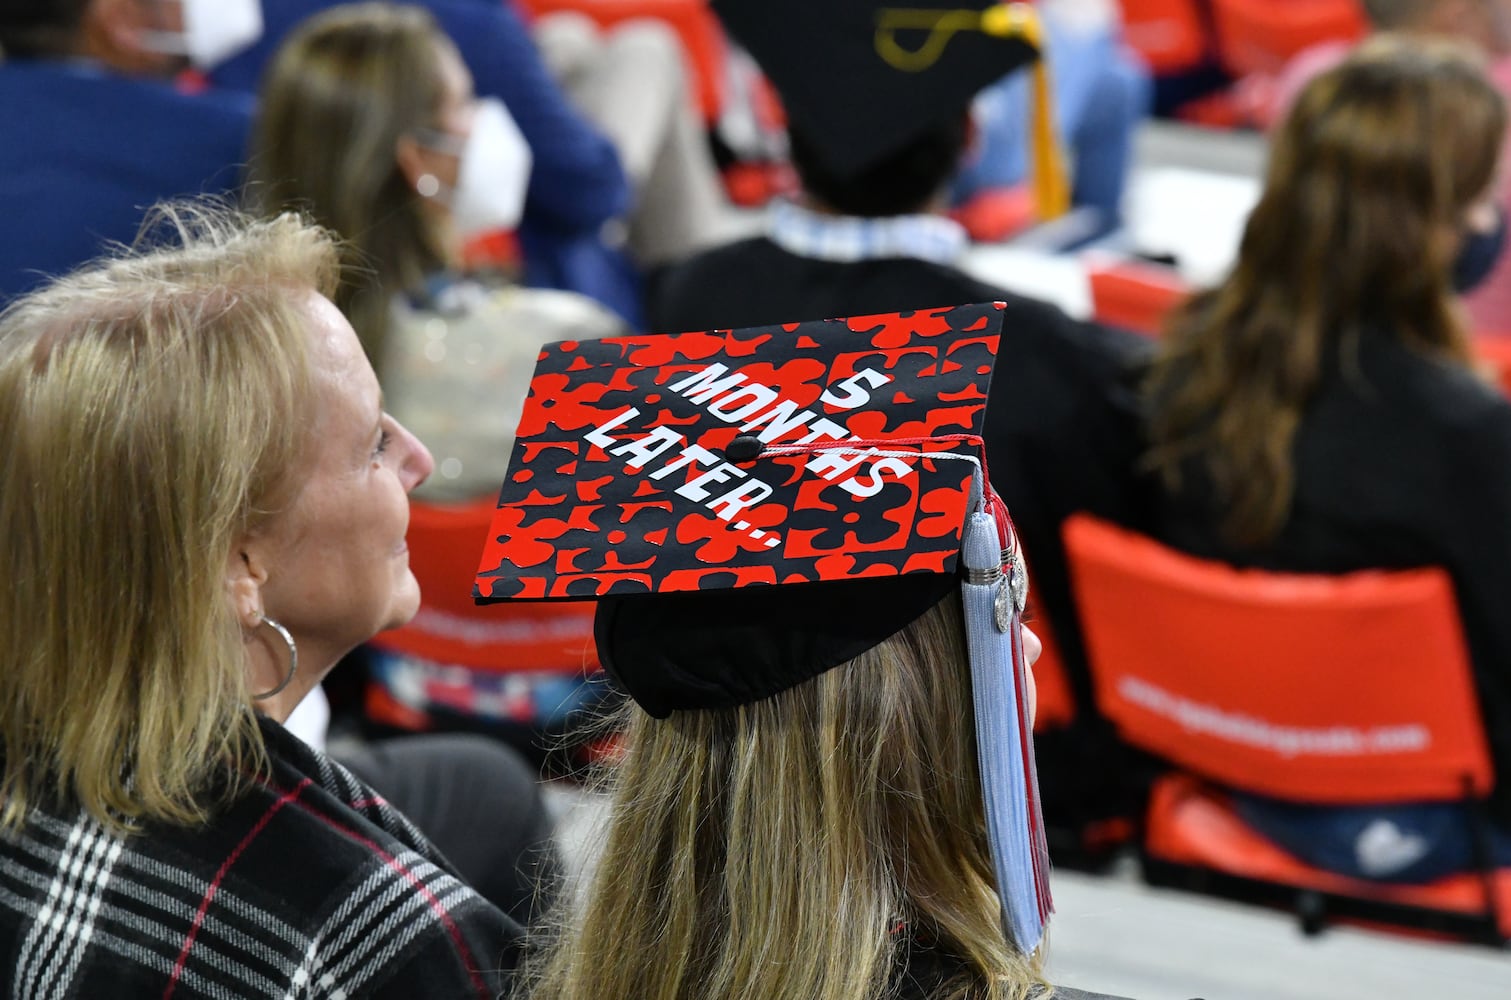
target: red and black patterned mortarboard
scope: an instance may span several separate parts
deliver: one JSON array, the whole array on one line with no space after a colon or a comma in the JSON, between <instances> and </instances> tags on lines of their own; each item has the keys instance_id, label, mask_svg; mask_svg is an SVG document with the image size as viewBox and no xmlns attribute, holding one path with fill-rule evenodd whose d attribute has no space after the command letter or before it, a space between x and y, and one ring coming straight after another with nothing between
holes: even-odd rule
<instances>
[{"instance_id":1,"label":"red and black patterned mortarboard","mask_svg":"<svg viewBox=\"0 0 1511 1000\"><path fill-rule=\"evenodd\" d=\"M1004 315L1001 303L723 331L549 344L540 355L473 595L480 601L598 599L596 635L601 663L651 716L752 703L803 682L890 638L959 586L965 602L984 792L1008 931L1026 951L1037 945L1049 906L1017 621L1024 600L1011 530L983 469L981 430Z\"/></svg>"}]
</instances>

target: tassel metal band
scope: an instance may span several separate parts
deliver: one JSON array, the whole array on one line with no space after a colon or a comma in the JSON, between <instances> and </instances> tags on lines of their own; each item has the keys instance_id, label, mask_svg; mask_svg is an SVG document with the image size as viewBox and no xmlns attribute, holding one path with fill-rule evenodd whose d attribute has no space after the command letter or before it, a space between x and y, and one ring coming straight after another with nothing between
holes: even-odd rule
<instances>
[{"instance_id":1,"label":"tassel metal band","mask_svg":"<svg viewBox=\"0 0 1511 1000\"><path fill-rule=\"evenodd\" d=\"M1001 568L975 569L966 567L963 571L963 578L966 583L974 585L991 585L998 582L1002 577Z\"/></svg>"}]
</instances>

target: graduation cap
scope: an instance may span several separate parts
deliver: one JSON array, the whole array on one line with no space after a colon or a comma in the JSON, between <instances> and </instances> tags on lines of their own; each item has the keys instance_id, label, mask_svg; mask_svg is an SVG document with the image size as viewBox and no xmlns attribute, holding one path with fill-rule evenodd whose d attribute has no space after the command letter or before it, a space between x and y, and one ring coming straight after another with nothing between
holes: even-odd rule
<instances>
[{"instance_id":1,"label":"graduation cap","mask_svg":"<svg viewBox=\"0 0 1511 1000\"><path fill-rule=\"evenodd\" d=\"M836 667L900 631L958 587L964 600L984 797L1007 932L1026 953L1038 946L1048 912L1047 859L1033 761L1019 626L1027 586L1011 526L986 477L981 435L989 383L999 344L1003 315L1001 303L726 331L548 344L540 356L473 591L477 601L598 599L595 630L600 660L632 698L653 716L753 703Z\"/></svg>"},{"instance_id":2,"label":"graduation cap","mask_svg":"<svg viewBox=\"0 0 1511 1000\"><path fill-rule=\"evenodd\" d=\"M1048 74L1042 59L1043 31L1037 12L1025 2L972 6L973 0L901 0L896 6L871 0L713 0L713 7L734 39L748 50L780 94L790 121L817 147L816 152L839 177L854 175L894 152L945 117L961 113L979 90L1016 69L1033 62L1032 152L1035 192L1041 216L1050 219L1068 208L1069 189L1053 122Z\"/></svg>"}]
</instances>

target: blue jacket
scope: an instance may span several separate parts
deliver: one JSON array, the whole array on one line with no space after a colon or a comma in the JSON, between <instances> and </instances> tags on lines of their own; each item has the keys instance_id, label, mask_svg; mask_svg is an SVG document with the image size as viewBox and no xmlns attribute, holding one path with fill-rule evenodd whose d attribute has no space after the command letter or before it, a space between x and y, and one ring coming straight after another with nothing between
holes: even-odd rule
<instances>
[{"instance_id":1,"label":"blue jacket","mask_svg":"<svg viewBox=\"0 0 1511 1000\"><path fill-rule=\"evenodd\" d=\"M109 241L129 243L136 234L145 208L162 198L231 191L238 185L252 119L252 101L240 94L187 95L162 82L122 76L86 63L17 60L0 62L0 276L0 299L7 299L99 255Z\"/></svg>"}]
</instances>

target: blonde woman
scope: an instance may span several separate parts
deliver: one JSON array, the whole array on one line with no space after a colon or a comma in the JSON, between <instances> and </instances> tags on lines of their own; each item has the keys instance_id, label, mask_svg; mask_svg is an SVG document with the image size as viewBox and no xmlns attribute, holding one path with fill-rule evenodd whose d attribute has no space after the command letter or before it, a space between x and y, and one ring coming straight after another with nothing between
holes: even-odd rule
<instances>
[{"instance_id":1,"label":"blonde woman","mask_svg":"<svg viewBox=\"0 0 1511 1000\"><path fill-rule=\"evenodd\" d=\"M280 723L347 650L415 614L419 596L404 544L409 494L433 469L429 452L382 408L377 381L350 326L331 302L339 259L330 235L288 215L255 224L190 208L161 216L162 245L90 266L13 303L0 318L0 558L10 581L0 594L0 933L12 944L0 977L6 995L37 997L262 997L321 996L493 998L504 985L518 927L473 892L405 818L347 772L290 735Z\"/></svg>"},{"instance_id":2,"label":"blonde woman","mask_svg":"<svg viewBox=\"0 0 1511 1000\"><path fill-rule=\"evenodd\" d=\"M967 661L958 599L951 597L887 640L825 673L766 699L723 709L681 710L661 719L630 703L619 718L628 751L611 787L611 822L596 873L533 983L532 1000L578 1000L607 996L658 998L810 997L819 1000L1043 996L1040 966L1005 940L982 812ZM673 645L685 614L730 614L695 598L633 604L635 615L649 616ZM1025 630L1029 662L1038 657L1038 640ZM770 622L753 606L749 619Z\"/></svg>"}]
</instances>

